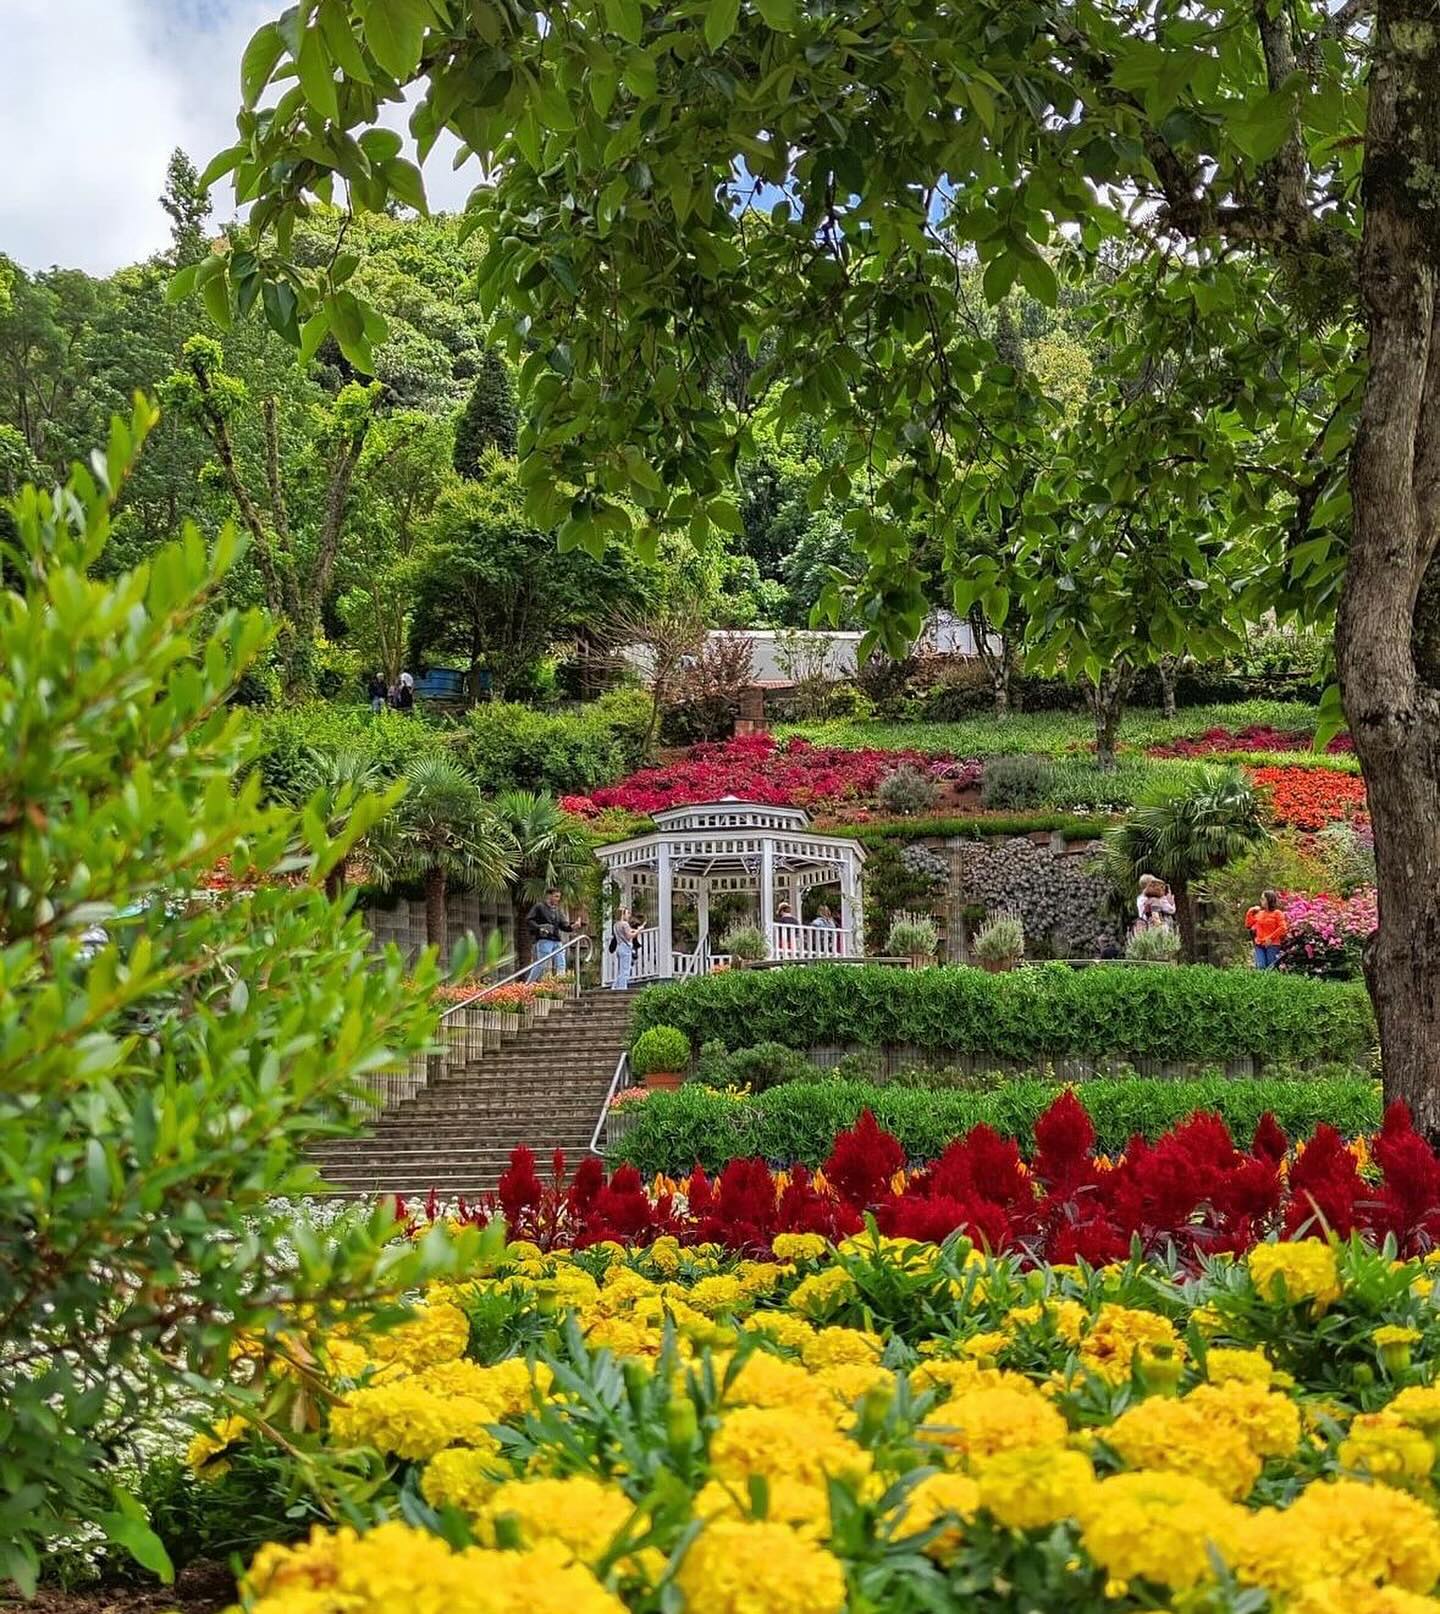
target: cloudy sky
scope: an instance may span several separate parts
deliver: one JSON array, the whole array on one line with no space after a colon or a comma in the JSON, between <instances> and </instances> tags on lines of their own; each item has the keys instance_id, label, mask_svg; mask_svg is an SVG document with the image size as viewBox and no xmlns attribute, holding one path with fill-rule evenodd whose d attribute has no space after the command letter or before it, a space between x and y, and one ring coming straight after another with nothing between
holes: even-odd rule
<instances>
[{"instance_id":1,"label":"cloudy sky","mask_svg":"<svg viewBox=\"0 0 1440 1614\"><path fill-rule=\"evenodd\" d=\"M255 26L282 11L286 0L0 0L0 30L6 69L0 108L0 250L32 270L58 264L102 273L144 257L168 243L168 220L157 203L169 154L179 144L202 166L233 138L240 54ZM426 173L434 207L459 205L474 181L453 174L437 152ZM217 215L225 216L230 199L222 184L216 194Z\"/></svg>"}]
</instances>

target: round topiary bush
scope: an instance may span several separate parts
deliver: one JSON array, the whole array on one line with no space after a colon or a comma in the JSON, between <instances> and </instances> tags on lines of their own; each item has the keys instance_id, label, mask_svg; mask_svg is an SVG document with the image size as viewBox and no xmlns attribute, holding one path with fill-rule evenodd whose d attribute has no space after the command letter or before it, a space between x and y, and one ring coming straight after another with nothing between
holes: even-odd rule
<instances>
[{"instance_id":1,"label":"round topiary bush","mask_svg":"<svg viewBox=\"0 0 1440 1614\"><path fill-rule=\"evenodd\" d=\"M690 1057L690 1042L682 1031L667 1025L656 1025L642 1032L631 1047L631 1066L635 1075L642 1078L661 1073L679 1073L687 1068Z\"/></svg>"}]
</instances>

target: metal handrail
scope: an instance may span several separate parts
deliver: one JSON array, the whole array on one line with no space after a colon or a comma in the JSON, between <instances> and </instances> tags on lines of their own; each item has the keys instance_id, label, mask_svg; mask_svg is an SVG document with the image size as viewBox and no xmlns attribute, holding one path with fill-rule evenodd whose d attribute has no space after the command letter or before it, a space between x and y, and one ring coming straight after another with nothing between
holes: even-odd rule
<instances>
[{"instance_id":1,"label":"metal handrail","mask_svg":"<svg viewBox=\"0 0 1440 1614\"><path fill-rule=\"evenodd\" d=\"M701 965L703 960L707 960L709 955L709 934L707 929L706 933L702 936L695 949L689 957L690 969L686 972L690 977L702 973Z\"/></svg>"},{"instance_id":2,"label":"metal handrail","mask_svg":"<svg viewBox=\"0 0 1440 1614\"><path fill-rule=\"evenodd\" d=\"M620 1052L615 1069L589 1144L588 1152L593 1155L603 1155L603 1151L598 1146L601 1134L604 1129L613 1101L628 1083L629 1065L629 1049Z\"/></svg>"},{"instance_id":3,"label":"metal handrail","mask_svg":"<svg viewBox=\"0 0 1440 1614\"><path fill-rule=\"evenodd\" d=\"M458 1011L472 1006L489 994L529 974L535 963L534 959L499 980L491 982L471 995L453 1004L443 1012L440 1018L441 1022ZM549 954L550 958L562 957L572 948L583 948L583 953L577 953L574 977L574 995L577 1000L581 996L580 965L593 950L593 940L586 932L572 937L555 953Z\"/></svg>"}]
</instances>

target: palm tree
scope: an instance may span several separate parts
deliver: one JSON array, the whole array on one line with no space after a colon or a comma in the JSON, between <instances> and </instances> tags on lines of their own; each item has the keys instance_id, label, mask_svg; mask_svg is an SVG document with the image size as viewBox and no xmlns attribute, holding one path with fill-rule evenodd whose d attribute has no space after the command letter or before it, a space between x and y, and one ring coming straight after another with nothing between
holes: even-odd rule
<instances>
[{"instance_id":1,"label":"palm tree","mask_svg":"<svg viewBox=\"0 0 1440 1614\"><path fill-rule=\"evenodd\" d=\"M405 795L378 828L372 842L379 871L391 884L411 879L424 881L427 941L445 955L447 950L446 897L451 880L491 892L505 889L512 876L516 849L512 836L491 811L475 779L447 756L421 756L411 761L404 770Z\"/></svg>"},{"instance_id":2,"label":"palm tree","mask_svg":"<svg viewBox=\"0 0 1440 1614\"><path fill-rule=\"evenodd\" d=\"M554 798L544 793L515 789L498 794L493 805L497 817L512 837L516 850L509 887L518 962L528 962L532 945L521 915L553 887L571 897L579 891L593 862L588 839L580 825L559 808Z\"/></svg>"},{"instance_id":3,"label":"palm tree","mask_svg":"<svg viewBox=\"0 0 1440 1614\"><path fill-rule=\"evenodd\" d=\"M1152 873L1169 884L1174 895L1183 958L1192 963L1196 956L1196 919L1194 883L1208 873L1227 864L1268 835L1259 798L1250 782L1235 768L1205 766L1181 781L1160 783L1138 802L1126 822L1106 834L1105 869L1117 892L1123 891L1128 905L1141 874Z\"/></svg>"},{"instance_id":4,"label":"palm tree","mask_svg":"<svg viewBox=\"0 0 1440 1614\"><path fill-rule=\"evenodd\" d=\"M328 834L335 835L343 828L359 798L382 788L386 782L385 774L376 760L355 749L312 749L302 762L286 795L299 808L318 795L320 809ZM325 878L326 893L333 899L338 898L345 889L350 853L338 860Z\"/></svg>"}]
</instances>

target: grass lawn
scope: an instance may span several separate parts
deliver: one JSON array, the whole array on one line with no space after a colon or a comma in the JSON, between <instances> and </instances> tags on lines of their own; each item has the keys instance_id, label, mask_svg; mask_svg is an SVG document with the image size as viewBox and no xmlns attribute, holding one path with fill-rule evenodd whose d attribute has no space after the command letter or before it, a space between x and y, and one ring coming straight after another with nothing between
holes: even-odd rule
<instances>
[{"instance_id":1,"label":"grass lawn","mask_svg":"<svg viewBox=\"0 0 1440 1614\"><path fill-rule=\"evenodd\" d=\"M777 731L780 737L799 733L818 744L853 748L908 749L967 758L1029 753L1057 757L1093 746L1094 728L1087 714L1067 712L1016 713L1002 720L983 715L954 722L877 722L835 721L790 725ZM1120 725L1120 744L1140 750L1219 727L1235 731L1259 724L1282 730L1313 732L1319 709L1308 703L1256 700L1235 704L1181 708L1175 720L1167 721L1158 709L1139 708L1126 713Z\"/></svg>"}]
</instances>

